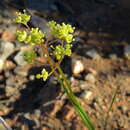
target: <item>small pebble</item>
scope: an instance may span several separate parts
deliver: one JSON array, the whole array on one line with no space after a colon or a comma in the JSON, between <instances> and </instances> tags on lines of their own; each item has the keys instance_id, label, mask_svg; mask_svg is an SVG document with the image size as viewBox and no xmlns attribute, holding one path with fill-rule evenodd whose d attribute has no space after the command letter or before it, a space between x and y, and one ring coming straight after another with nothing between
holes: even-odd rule
<instances>
[{"instance_id":1,"label":"small pebble","mask_svg":"<svg viewBox=\"0 0 130 130\"><path fill-rule=\"evenodd\" d=\"M4 31L2 35L2 39L9 42L14 42L16 38L16 36L14 30L12 34L11 30L7 30L5 31Z\"/></svg>"},{"instance_id":2,"label":"small pebble","mask_svg":"<svg viewBox=\"0 0 130 130\"><path fill-rule=\"evenodd\" d=\"M35 115L38 117L36 118L40 118L41 114L41 111L38 109L35 110Z\"/></svg>"},{"instance_id":3,"label":"small pebble","mask_svg":"<svg viewBox=\"0 0 130 130\"><path fill-rule=\"evenodd\" d=\"M126 46L125 45L124 51L124 55L129 61L130 59L130 45Z\"/></svg>"},{"instance_id":4,"label":"small pebble","mask_svg":"<svg viewBox=\"0 0 130 130\"><path fill-rule=\"evenodd\" d=\"M21 76L27 76L28 74L28 72L31 67L31 65L29 64L22 66L17 66L14 70L15 73Z\"/></svg>"},{"instance_id":5,"label":"small pebble","mask_svg":"<svg viewBox=\"0 0 130 130\"><path fill-rule=\"evenodd\" d=\"M7 69L4 67L8 67L5 65L6 60L14 51L14 45L12 43L3 41L4 40L0 40L0 73L3 69Z\"/></svg>"},{"instance_id":6,"label":"small pebble","mask_svg":"<svg viewBox=\"0 0 130 130\"><path fill-rule=\"evenodd\" d=\"M4 68L4 70L8 70L13 69L17 66L10 60L6 60Z\"/></svg>"},{"instance_id":7,"label":"small pebble","mask_svg":"<svg viewBox=\"0 0 130 130\"><path fill-rule=\"evenodd\" d=\"M74 63L73 72L73 73L75 76L79 74L84 71L84 66L82 62L83 61L78 60Z\"/></svg>"},{"instance_id":8,"label":"small pebble","mask_svg":"<svg viewBox=\"0 0 130 130\"><path fill-rule=\"evenodd\" d=\"M88 100L90 100L92 98L92 94L93 94L91 91L87 90L85 90L81 95L82 98Z\"/></svg>"},{"instance_id":9,"label":"small pebble","mask_svg":"<svg viewBox=\"0 0 130 130\"><path fill-rule=\"evenodd\" d=\"M17 88L10 86L6 86L5 92L6 90L6 96L9 97L13 95L15 92L16 94Z\"/></svg>"},{"instance_id":10,"label":"small pebble","mask_svg":"<svg viewBox=\"0 0 130 130\"><path fill-rule=\"evenodd\" d=\"M118 58L116 54L111 54L108 56L112 59L117 59Z\"/></svg>"},{"instance_id":11,"label":"small pebble","mask_svg":"<svg viewBox=\"0 0 130 130\"><path fill-rule=\"evenodd\" d=\"M0 57L1 59L5 59L9 57L8 56L12 55L10 54L14 52L14 44L10 43L11 42L6 42L2 40L0 42Z\"/></svg>"},{"instance_id":12,"label":"small pebble","mask_svg":"<svg viewBox=\"0 0 130 130\"><path fill-rule=\"evenodd\" d=\"M35 75L30 75L29 78L29 80L34 80L35 79Z\"/></svg>"},{"instance_id":13,"label":"small pebble","mask_svg":"<svg viewBox=\"0 0 130 130\"><path fill-rule=\"evenodd\" d=\"M17 53L17 54L14 58L15 62L19 65L22 66L28 64L24 59L24 51L21 50L21 51Z\"/></svg>"},{"instance_id":14,"label":"small pebble","mask_svg":"<svg viewBox=\"0 0 130 130\"><path fill-rule=\"evenodd\" d=\"M96 80L93 74L90 73L85 76L85 80L91 82L91 83L95 83L96 81Z\"/></svg>"},{"instance_id":15,"label":"small pebble","mask_svg":"<svg viewBox=\"0 0 130 130\"><path fill-rule=\"evenodd\" d=\"M86 55L93 59L100 59L101 58L97 51L94 49L88 51L87 50Z\"/></svg>"},{"instance_id":16,"label":"small pebble","mask_svg":"<svg viewBox=\"0 0 130 130\"><path fill-rule=\"evenodd\" d=\"M2 71L4 67L5 61L4 59L0 59L0 73Z\"/></svg>"}]
</instances>

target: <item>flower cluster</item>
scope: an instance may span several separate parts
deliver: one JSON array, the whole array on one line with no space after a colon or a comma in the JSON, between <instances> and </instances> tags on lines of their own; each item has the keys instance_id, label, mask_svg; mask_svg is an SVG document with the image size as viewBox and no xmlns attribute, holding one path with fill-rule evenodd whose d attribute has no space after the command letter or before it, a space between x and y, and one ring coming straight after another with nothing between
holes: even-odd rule
<instances>
[{"instance_id":1,"label":"flower cluster","mask_svg":"<svg viewBox=\"0 0 130 130\"><path fill-rule=\"evenodd\" d=\"M16 36L17 34L17 37L20 42L24 42L30 44L31 45L35 45L43 42L44 41L43 37L44 39L44 33L40 30L38 29L40 28L31 28L30 32L27 33L26 31L17 31Z\"/></svg>"},{"instance_id":2,"label":"flower cluster","mask_svg":"<svg viewBox=\"0 0 130 130\"><path fill-rule=\"evenodd\" d=\"M54 48L54 52L53 52L57 60L58 60L62 59L65 55L70 56L72 52L71 53L71 49L72 45L70 44L66 44L64 48L62 45L57 45L55 49Z\"/></svg>"},{"instance_id":3,"label":"flower cluster","mask_svg":"<svg viewBox=\"0 0 130 130\"><path fill-rule=\"evenodd\" d=\"M53 53L52 53L56 58L57 60L61 60L65 57L63 56L70 56L72 52L71 51L72 46L71 42L75 40L74 39L73 36L75 28L73 27L69 24L61 23L63 24L58 24L54 21L50 21L49 23L48 21L48 25L50 29L50 34L53 35L54 38L61 41L61 43L60 43L54 47L53 48ZM17 38L20 42L24 42L30 45L34 46L38 44L43 44L45 38L45 34L38 28L30 28L27 24L31 18L30 15L26 14L26 12L24 9L23 13L17 13L17 18L15 20L16 23L20 23L24 24L27 28L27 30L21 31L20 30L16 32ZM32 63L37 55L36 55L35 51L27 51L24 56L24 60L30 63ZM42 74L38 74L35 76L39 79L41 78L45 81L48 77L50 75L44 68L41 73ZM52 47L48 45L47 47ZM49 53L49 48L48 51ZM53 73L53 70L52 71Z\"/></svg>"},{"instance_id":4,"label":"flower cluster","mask_svg":"<svg viewBox=\"0 0 130 130\"><path fill-rule=\"evenodd\" d=\"M42 78L45 82L46 81L49 75L47 71L43 68L42 72L40 73L42 74L37 74L36 77L38 79Z\"/></svg>"},{"instance_id":5,"label":"flower cluster","mask_svg":"<svg viewBox=\"0 0 130 130\"><path fill-rule=\"evenodd\" d=\"M38 29L40 28L31 28L31 30L26 40L27 43L30 43L30 45L35 45L43 42L44 41L43 37L44 39L44 33L40 30Z\"/></svg>"},{"instance_id":6,"label":"flower cluster","mask_svg":"<svg viewBox=\"0 0 130 130\"><path fill-rule=\"evenodd\" d=\"M73 27L69 24L62 23L61 25L56 23L55 21L52 21L48 22L48 24L51 30L51 33L58 39L66 41L68 43L70 43L74 40L73 35L75 28Z\"/></svg>"},{"instance_id":7,"label":"flower cluster","mask_svg":"<svg viewBox=\"0 0 130 130\"><path fill-rule=\"evenodd\" d=\"M16 33L18 41L22 42L26 41L27 36L27 32L25 31L17 31Z\"/></svg>"},{"instance_id":8,"label":"flower cluster","mask_svg":"<svg viewBox=\"0 0 130 130\"><path fill-rule=\"evenodd\" d=\"M25 9L23 12L25 13L17 12L16 14L17 16L15 20L16 23L21 23L25 25L27 25L28 21L30 21L30 17L31 19L30 15L26 14L26 13Z\"/></svg>"}]
</instances>

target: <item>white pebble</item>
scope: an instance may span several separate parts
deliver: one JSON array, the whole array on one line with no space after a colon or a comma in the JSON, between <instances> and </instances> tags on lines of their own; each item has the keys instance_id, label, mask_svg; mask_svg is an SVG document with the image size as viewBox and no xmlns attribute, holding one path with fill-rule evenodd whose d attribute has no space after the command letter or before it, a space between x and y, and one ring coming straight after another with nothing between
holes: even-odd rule
<instances>
[{"instance_id":1,"label":"white pebble","mask_svg":"<svg viewBox=\"0 0 130 130\"><path fill-rule=\"evenodd\" d=\"M73 74L76 75L77 75L84 71L84 67L83 63L79 60L77 60L74 65L73 70Z\"/></svg>"},{"instance_id":2,"label":"white pebble","mask_svg":"<svg viewBox=\"0 0 130 130\"><path fill-rule=\"evenodd\" d=\"M96 80L93 74L90 73L85 76L85 80L91 82L91 83L95 83L96 81Z\"/></svg>"},{"instance_id":3,"label":"white pebble","mask_svg":"<svg viewBox=\"0 0 130 130\"><path fill-rule=\"evenodd\" d=\"M92 94L94 93L90 92L92 91L86 90L81 94L81 97L87 100L90 100L92 98Z\"/></svg>"}]
</instances>

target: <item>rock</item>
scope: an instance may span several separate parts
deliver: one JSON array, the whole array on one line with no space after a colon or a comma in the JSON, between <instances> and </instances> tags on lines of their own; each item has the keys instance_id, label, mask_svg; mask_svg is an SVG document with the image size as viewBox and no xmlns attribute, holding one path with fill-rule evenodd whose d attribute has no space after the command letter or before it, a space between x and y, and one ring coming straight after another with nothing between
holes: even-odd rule
<instances>
[{"instance_id":1,"label":"rock","mask_svg":"<svg viewBox=\"0 0 130 130\"><path fill-rule=\"evenodd\" d=\"M27 124L23 124L21 127L21 130L29 130L29 126Z\"/></svg>"},{"instance_id":2,"label":"rock","mask_svg":"<svg viewBox=\"0 0 130 130\"><path fill-rule=\"evenodd\" d=\"M28 72L31 67L31 65L29 64L27 64L23 66L17 66L14 70L15 73L21 76L27 76L28 74Z\"/></svg>"},{"instance_id":3,"label":"rock","mask_svg":"<svg viewBox=\"0 0 130 130\"><path fill-rule=\"evenodd\" d=\"M15 93L19 90L15 87L9 86L6 86L6 91L5 89L6 93L6 96L9 97L13 95L15 94L13 93Z\"/></svg>"},{"instance_id":4,"label":"rock","mask_svg":"<svg viewBox=\"0 0 130 130\"><path fill-rule=\"evenodd\" d=\"M4 67L5 61L4 59L0 59L0 73L2 71Z\"/></svg>"},{"instance_id":5,"label":"rock","mask_svg":"<svg viewBox=\"0 0 130 130\"><path fill-rule=\"evenodd\" d=\"M93 59L100 59L101 58L97 51L94 49L88 51L87 50L86 55Z\"/></svg>"},{"instance_id":6,"label":"rock","mask_svg":"<svg viewBox=\"0 0 130 130\"><path fill-rule=\"evenodd\" d=\"M5 66L4 70L8 70L13 69L17 66L10 60L6 60L5 65Z\"/></svg>"},{"instance_id":7,"label":"rock","mask_svg":"<svg viewBox=\"0 0 130 130\"><path fill-rule=\"evenodd\" d=\"M2 33L2 37L1 37L4 41L13 42L14 42L16 38L16 33L15 35L16 31L16 26L15 28L13 27L11 28L10 28L6 30Z\"/></svg>"},{"instance_id":8,"label":"rock","mask_svg":"<svg viewBox=\"0 0 130 130\"><path fill-rule=\"evenodd\" d=\"M29 113L25 113L24 116L26 119L31 120L31 117Z\"/></svg>"},{"instance_id":9,"label":"rock","mask_svg":"<svg viewBox=\"0 0 130 130\"><path fill-rule=\"evenodd\" d=\"M4 116L8 114L10 113L8 112L10 112L12 108L10 107L8 107L2 104L0 104L0 116ZM1 99L1 101L2 101L2 100ZM0 128L0 130L1 130L1 129Z\"/></svg>"},{"instance_id":10,"label":"rock","mask_svg":"<svg viewBox=\"0 0 130 130\"><path fill-rule=\"evenodd\" d=\"M81 95L82 98L88 100L90 100L92 98L92 94L94 94L89 90L85 90Z\"/></svg>"},{"instance_id":11,"label":"rock","mask_svg":"<svg viewBox=\"0 0 130 130\"><path fill-rule=\"evenodd\" d=\"M89 88L89 85L85 82L87 81L80 81L79 86L80 89L85 90Z\"/></svg>"},{"instance_id":12,"label":"rock","mask_svg":"<svg viewBox=\"0 0 130 130\"><path fill-rule=\"evenodd\" d=\"M4 40L0 40L0 72L6 67L4 66L7 58L14 52L14 45L12 43L3 41Z\"/></svg>"},{"instance_id":13,"label":"rock","mask_svg":"<svg viewBox=\"0 0 130 130\"><path fill-rule=\"evenodd\" d=\"M40 118L41 114L41 111L38 109L36 109L35 112L34 112L36 117L39 118Z\"/></svg>"},{"instance_id":14,"label":"rock","mask_svg":"<svg viewBox=\"0 0 130 130\"><path fill-rule=\"evenodd\" d=\"M35 80L35 75L30 75L29 78L30 81Z\"/></svg>"},{"instance_id":15,"label":"rock","mask_svg":"<svg viewBox=\"0 0 130 130\"><path fill-rule=\"evenodd\" d=\"M9 55L10 57L10 54L14 52L14 45L12 43L3 41L2 39L0 42L0 58L2 59L6 59Z\"/></svg>"},{"instance_id":16,"label":"rock","mask_svg":"<svg viewBox=\"0 0 130 130\"><path fill-rule=\"evenodd\" d=\"M6 81L6 86L14 86L15 81L15 77L9 73L6 72L6 76L5 74L6 78L8 77L8 79Z\"/></svg>"},{"instance_id":17,"label":"rock","mask_svg":"<svg viewBox=\"0 0 130 130\"><path fill-rule=\"evenodd\" d=\"M73 73L75 76L79 74L85 70L83 69L85 69L83 64L82 61L78 60L76 61L75 62L73 68Z\"/></svg>"},{"instance_id":18,"label":"rock","mask_svg":"<svg viewBox=\"0 0 130 130\"><path fill-rule=\"evenodd\" d=\"M124 55L129 61L130 59L130 45L126 46L125 45L124 51Z\"/></svg>"},{"instance_id":19,"label":"rock","mask_svg":"<svg viewBox=\"0 0 130 130\"><path fill-rule=\"evenodd\" d=\"M112 59L117 59L118 58L116 54L111 54L108 56Z\"/></svg>"},{"instance_id":20,"label":"rock","mask_svg":"<svg viewBox=\"0 0 130 130\"><path fill-rule=\"evenodd\" d=\"M18 65L22 66L28 64L24 59L24 52L26 51L21 50L21 52L20 50L14 58L14 60Z\"/></svg>"},{"instance_id":21,"label":"rock","mask_svg":"<svg viewBox=\"0 0 130 130\"><path fill-rule=\"evenodd\" d=\"M90 73L85 76L85 80L91 82L91 83L95 83L96 81L96 80L93 74Z\"/></svg>"}]
</instances>

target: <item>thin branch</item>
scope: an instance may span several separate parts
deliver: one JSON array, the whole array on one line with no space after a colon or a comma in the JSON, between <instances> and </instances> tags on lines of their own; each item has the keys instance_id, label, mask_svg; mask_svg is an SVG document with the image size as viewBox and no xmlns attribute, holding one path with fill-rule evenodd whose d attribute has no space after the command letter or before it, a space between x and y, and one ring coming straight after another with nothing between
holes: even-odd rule
<instances>
[{"instance_id":1,"label":"thin branch","mask_svg":"<svg viewBox=\"0 0 130 130\"><path fill-rule=\"evenodd\" d=\"M116 98L118 90L119 90L120 86L121 85L117 85L117 86L113 95L109 108L104 122L104 130L106 130L107 122L108 124L109 114L112 109L112 107Z\"/></svg>"}]
</instances>

